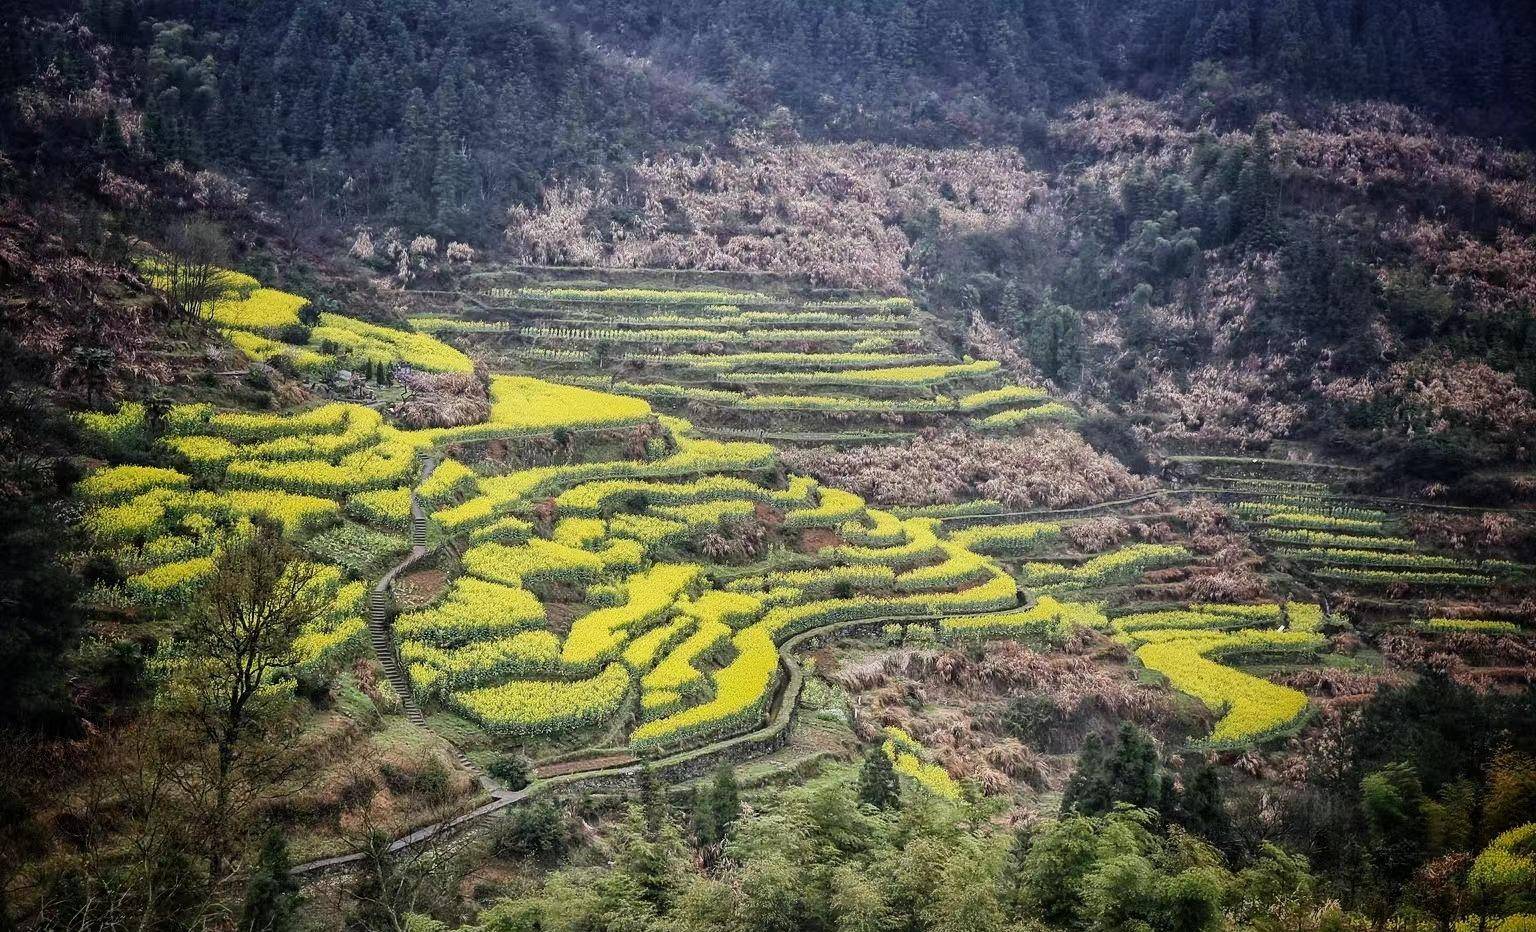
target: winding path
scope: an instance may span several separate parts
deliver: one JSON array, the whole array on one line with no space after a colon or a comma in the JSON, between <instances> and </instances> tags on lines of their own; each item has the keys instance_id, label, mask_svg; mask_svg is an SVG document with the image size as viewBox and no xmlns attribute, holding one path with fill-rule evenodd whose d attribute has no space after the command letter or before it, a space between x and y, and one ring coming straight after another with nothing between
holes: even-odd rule
<instances>
[{"instance_id":1,"label":"winding path","mask_svg":"<svg viewBox=\"0 0 1536 932\"><path fill-rule=\"evenodd\" d=\"M427 515L414 488L411 494L411 552L375 583L368 593L367 616L370 640L377 660L401 702L402 710L407 720L444 741L461 767L473 774L480 783L496 800L510 792L498 784L458 747L431 728L417 702L408 677L398 657L388 619L388 592L395 579L431 553L428 544ZM431 456L424 458L417 483L418 487L430 477L439 462Z\"/></svg>"},{"instance_id":2,"label":"winding path","mask_svg":"<svg viewBox=\"0 0 1536 932\"><path fill-rule=\"evenodd\" d=\"M419 828L394 840L386 849L390 854L453 832L529 798L566 786L591 781L623 779L636 775L646 766L658 771L721 755L737 747L771 745L785 735L792 726L804 678L803 669L791 653L805 643L839 631L864 628L875 628L888 623L917 623L939 621L954 615L917 615L903 614L834 622L808 629L789 638L778 647L780 667L787 673L779 679L783 685L776 698L767 724L752 731L721 739L702 746L674 752L645 762L564 774L534 781L519 791L496 791L493 799L465 813ZM361 862L366 855L362 852L353 853L308 861L295 866L290 873L303 877L346 868ZM988 612L967 612L954 614L969 616L1002 615L1017 611L1017 605Z\"/></svg>"},{"instance_id":3,"label":"winding path","mask_svg":"<svg viewBox=\"0 0 1536 932\"><path fill-rule=\"evenodd\" d=\"M950 615L893 615L828 623L797 634L779 645L779 662L785 673L768 721L763 727L690 749L677 751L645 762L583 770L536 780L515 792L500 786L458 748L429 726L397 656L387 616L387 593L394 580L432 552L428 546L427 516L414 488L411 497L411 553L373 585L368 598L368 624L376 658L399 697L407 719L449 745L460 765L477 777L492 799L471 810L422 827L396 838L386 850L394 853L455 832L532 797L577 783L628 779L647 765L659 771L722 755L741 746L766 747L785 739L793 721L803 683L803 669L793 657L793 651L807 642L839 631L877 627L884 624L941 621ZM1259 494L1228 487L1198 486L1180 489L1162 489L1114 501L1076 508L959 516L938 519L944 523L960 526L1012 520L1062 518L1094 514L1165 496L1184 497L1199 495L1250 497ZM303 862L292 869L294 875L307 878L349 868L363 861L363 851ZM1505 511L1531 513L1529 509L1478 509L1372 496L1331 495L1337 500L1459 511ZM423 460L418 486L430 476L438 462L430 456ZM968 615L1006 614L1018 610L1012 606L990 612L964 612Z\"/></svg>"}]
</instances>

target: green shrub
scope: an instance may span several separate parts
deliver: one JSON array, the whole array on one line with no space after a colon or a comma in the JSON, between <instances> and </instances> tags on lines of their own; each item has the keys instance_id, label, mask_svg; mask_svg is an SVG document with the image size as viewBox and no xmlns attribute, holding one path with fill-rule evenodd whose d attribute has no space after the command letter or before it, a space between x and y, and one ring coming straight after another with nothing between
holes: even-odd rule
<instances>
[{"instance_id":1,"label":"green shrub","mask_svg":"<svg viewBox=\"0 0 1536 932\"><path fill-rule=\"evenodd\" d=\"M487 768L490 775L502 781L511 790L519 790L527 786L531 779L532 773L530 765L526 758L515 754L503 754L496 757Z\"/></svg>"},{"instance_id":2,"label":"green shrub","mask_svg":"<svg viewBox=\"0 0 1536 932\"><path fill-rule=\"evenodd\" d=\"M497 857L512 860L530 859L547 864L557 861L569 846L569 826L565 813L549 801L538 801L526 806L517 807L510 811L503 822L494 829L492 835L492 849Z\"/></svg>"}]
</instances>

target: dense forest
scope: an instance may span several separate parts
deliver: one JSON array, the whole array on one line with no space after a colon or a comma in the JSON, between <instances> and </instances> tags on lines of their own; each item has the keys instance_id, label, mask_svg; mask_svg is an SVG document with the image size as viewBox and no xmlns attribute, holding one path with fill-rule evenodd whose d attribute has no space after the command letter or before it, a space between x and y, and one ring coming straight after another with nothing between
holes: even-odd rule
<instances>
[{"instance_id":1,"label":"dense forest","mask_svg":"<svg viewBox=\"0 0 1536 932\"><path fill-rule=\"evenodd\" d=\"M808 138L877 140L938 146L980 142L1045 148L1048 121L1067 106L1117 88L1152 97L1184 86L1201 101L1201 119L1217 131L1246 127L1270 109L1383 99L1428 111L1456 131L1528 140L1536 129L1536 14L1522 4L1307 0L1273 4L1138 0L1134 3L1036 2L970 4L959 18L941 4L568 4L554 18L531 4L490 2L268 2L241 4L187 0L92 0L72 19L7 30L1 90L41 81L50 92L73 96L93 89L125 104L117 130L139 157L242 170L291 201L311 204L342 225L375 218L456 238L487 239L495 211L536 198L545 180L620 166L645 153L713 140L733 126L784 106ZM51 123L45 139L31 138L11 112L7 148L45 159L84 141ZM124 127L130 107L141 124Z\"/></svg>"},{"instance_id":2,"label":"dense forest","mask_svg":"<svg viewBox=\"0 0 1536 932\"><path fill-rule=\"evenodd\" d=\"M27 0L0 8L0 743L15 765L0 787L0 930L938 932L1529 932L1536 909L1536 6L1523 0L669 0Z\"/></svg>"}]
</instances>

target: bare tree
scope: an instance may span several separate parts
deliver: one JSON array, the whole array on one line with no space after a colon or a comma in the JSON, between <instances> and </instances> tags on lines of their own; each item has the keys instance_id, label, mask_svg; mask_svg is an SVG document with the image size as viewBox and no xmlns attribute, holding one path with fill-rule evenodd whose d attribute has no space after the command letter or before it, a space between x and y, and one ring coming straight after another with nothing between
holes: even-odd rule
<instances>
[{"instance_id":1,"label":"bare tree","mask_svg":"<svg viewBox=\"0 0 1536 932\"><path fill-rule=\"evenodd\" d=\"M223 268L229 261L230 249L228 240L218 226L202 218L193 218L178 224L172 228L165 241L166 258L163 291L169 301L194 319L202 319L206 311L210 313L213 305L238 293L238 289Z\"/></svg>"},{"instance_id":2,"label":"bare tree","mask_svg":"<svg viewBox=\"0 0 1536 932\"><path fill-rule=\"evenodd\" d=\"M299 555L272 526L260 522L250 536L231 540L224 548L214 575L185 619L177 638L177 656L166 694L169 726L182 728L189 741L197 742L180 771L179 782L204 819L210 876L220 879L245 830L244 817L254 805L292 781L299 766L280 731L288 724L289 695L274 685L294 665L293 640L303 627L328 609L325 595L315 583L317 568Z\"/></svg>"},{"instance_id":3,"label":"bare tree","mask_svg":"<svg viewBox=\"0 0 1536 932\"><path fill-rule=\"evenodd\" d=\"M16 785L52 775L48 784L56 794L59 772L81 773L64 794L54 797L64 835L47 841L70 854L66 859L48 858L35 850L23 876L29 907L37 928L111 930L133 932L171 927L196 932L227 927L228 909L218 896L218 889L193 860L204 826L184 804L173 775L185 749L174 742L151 714L124 727L100 732L70 745L64 755L46 752L22 772Z\"/></svg>"},{"instance_id":4,"label":"bare tree","mask_svg":"<svg viewBox=\"0 0 1536 932\"><path fill-rule=\"evenodd\" d=\"M483 860L483 850L477 857L476 849L483 846L474 829L483 827L483 823L451 828L440 822L419 831L425 834L397 847L396 838L413 831L413 822L378 805L377 799L370 795L348 806L340 818L341 835L349 849L362 854L347 884L326 884L315 892L324 898L323 903L311 899L311 905L329 910L328 924L361 932L406 932L408 915L429 913L456 904L460 884L473 863ZM375 779L382 760L378 747L367 746L349 760L350 782L364 784Z\"/></svg>"}]
</instances>

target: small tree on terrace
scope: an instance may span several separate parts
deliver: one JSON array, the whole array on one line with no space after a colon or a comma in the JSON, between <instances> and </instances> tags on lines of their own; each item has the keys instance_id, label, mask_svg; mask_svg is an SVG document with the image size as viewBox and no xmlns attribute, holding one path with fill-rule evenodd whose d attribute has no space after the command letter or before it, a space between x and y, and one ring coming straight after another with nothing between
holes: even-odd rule
<instances>
[{"instance_id":1,"label":"small tree on terrace","mask_svg":"<svg viewBox=\"0 0 1536 932\"><path fill-rule=\"evenodd\" d=\"M722 764L718 771L712 784L699 793L694 806L694 831L699 847L706 847L724 840L731 826L739 819L741 809L738 784L733 769L727 764Z\"/></svg>"},{"instance_id":2,"label":"small tree on terrace","mask_svg":"<svg viewBox=\"0 0 1536 932\"><path fill-rule=\"evenodd\" d=\"M1124 723L1118 733L1114 744L1107 749L1096 735L1089 735L1081 750L1077 767L1069 780L1062 802L1062 814L1076 810L1084 814L1095 815L1111 811L1117 802L1143 808L1156 807L1162 795L1161 769L1157 747L1151 736L1131 723Z\"/></svg>"},{"instance_id":3,"label":"small tree on terrace","mask_svg":"<svg viewBox=\"0 0 1536 932\"><path fill-rule=\"evenodd\" d=\"M859 783L859 801L879 809L891 809L900 803L900 787L898 778L891 760L882 747L876 746L867 756L860 770Z\"/></svg>"},{"instance_id":4,"label":"small tree on terrace","mask_svg":"<svg viewBox=\"0 0 1536 932\"><path fill-rule=\"evenodd\" d=\"M163 291L167 299L193 319L200 319L218 301L232 296L237 290L221 267L229 262L230 247L227 238L216 225L204 219L197 218L185 221L172 228L165 242L165 271Z\"/></svg>"},{"instance_id":5,"label":"small tree on terrace","mask_svg":"<svg viewBox=\"0 0 1536 932\"><path fill-rule=\"evenodd\" d=\"M290 871L291 864L285 838L280 832L274 829L266 837L256 866L249 881L239 928L240 932L290 932L298 927L295 915L299 886Z\"/></svg>"},{"instance_id":6,"label":"small tree on terrace","mask_svg":"<svg viewBox=\"0 0 1536 932\"><path fill-rule=\"evenodd\" d=\"M327 610L326 599L315 582L316 566L302 559L271 524L259 521L251 534L226 541L214 573L184 617L177 639L176 657L164 695L168 724L184 737L186 752L177 776L205 825L210 875L221 877L241 838L243 816L261 796L294 776L294 761L278 732L286 716L285 694L270 687L293 665L292 641L302 628Z\"/></svg>"}]
</instances>

